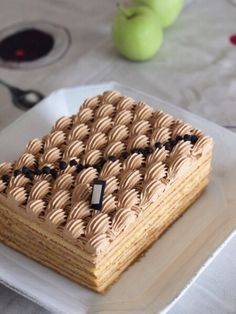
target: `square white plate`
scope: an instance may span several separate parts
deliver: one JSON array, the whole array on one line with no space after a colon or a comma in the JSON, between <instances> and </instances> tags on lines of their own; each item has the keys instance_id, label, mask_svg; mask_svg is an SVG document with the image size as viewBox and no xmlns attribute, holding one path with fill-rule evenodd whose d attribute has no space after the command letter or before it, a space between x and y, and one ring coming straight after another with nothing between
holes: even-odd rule
<instances>
[{"instance_id":1,"label":"square white plate","mask_svg":"<svg viewBox=\"0 0 236 314\"><path fill-rule=\"evenodd\" d=\"M38 303L49 309L64 313L107 313L157 313L173 300L192 279L203 264L212 254L215 249L222 243L235 227L236 214L233 210L236 203L236 197L234 189L234 180L236 176L236 136L222 127L168 104L161 100L127 87L112 82L99 85L76 87L55 92L0 133L0 161L9 160L14 160L29 139L43 135L47 133L54 121L63 115L69 115L76 112L84 99L101 93L105 90L115 89L136 99L143 100L154 107L165 111L192 124L213 137L215 142L213 165L213 171L210 184L206 192L152 247L144 256L124 273L118 282L113 285L106 295L102 296L92 292L42 266L26 257L0 244L0 280L5 284Z\"/></svg>"}]
</instances>

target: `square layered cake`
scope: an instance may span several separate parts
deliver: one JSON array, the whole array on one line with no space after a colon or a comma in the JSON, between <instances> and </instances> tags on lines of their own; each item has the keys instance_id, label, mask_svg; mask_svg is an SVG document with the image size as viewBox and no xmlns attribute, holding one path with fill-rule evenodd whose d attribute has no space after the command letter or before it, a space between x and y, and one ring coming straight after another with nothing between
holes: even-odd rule
<instances>
[{"instance_id":1,"label":"square layered cake","mask_svg":"<svg viewBox=\"0 0 236 314\"><path fill-rule=\"evenodd\" d=\"M61 274L97 292L104 292L121 274L136 259L177 219L182 215L191 204L197 200L208 184L211 167L213 140L194 127L162 111L155 111L147 104L122 95L117 91L107 91L100 95L87 99L74 115L60 118L45 137L30 140L21 156L16 161L0 163L0 239L3 243Z\"/></svg>"}]
</instances>

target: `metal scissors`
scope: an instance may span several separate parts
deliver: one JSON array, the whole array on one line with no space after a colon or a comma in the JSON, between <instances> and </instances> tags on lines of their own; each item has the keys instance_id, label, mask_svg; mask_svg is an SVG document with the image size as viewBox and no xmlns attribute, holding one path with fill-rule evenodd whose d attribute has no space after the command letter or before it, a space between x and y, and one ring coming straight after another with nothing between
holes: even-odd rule
<instances>
[{"instance_id":1,"label":"metal scissors","mask_svg":"<svg viewBox=\"0 0 236 314\"><path fill-rule=\"evenodd\" d=\"M41 93L35 90L23 90L19 88L13 86L0 79L0 84L8 89L11 95L12 101L15 106L21 109L26 110L30 109L43 99L46 97Z\"/></svg>"}]
</instances>

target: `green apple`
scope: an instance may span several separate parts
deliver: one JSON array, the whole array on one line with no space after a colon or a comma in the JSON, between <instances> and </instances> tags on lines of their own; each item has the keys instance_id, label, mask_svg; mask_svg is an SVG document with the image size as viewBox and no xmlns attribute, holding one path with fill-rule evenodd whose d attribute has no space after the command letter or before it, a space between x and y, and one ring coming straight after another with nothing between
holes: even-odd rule
<instances>
[{"instance_id":1,"label":"green apple","mask_svg":"<svg viewBox=\"0 0 236 314\"><path fill-rule=\"evenodd\" d=\"M163 39L163 35L162 28L158 20L157 16L155 12L149 8L145 6L136 6L132 7L124 8L119 6L119 11L114 20L112 30L112 35L115 45L121 54L128 59L135 61L144 61L149 59L153 57L159 49L162 43Z\"/></svg>"},{"instance_id":2,"label":"green apple","mask_svg":"<svg viewBox=\"0 0 236 314\"><path fill-rule=\"evenodd\" d=\"M160 19L163 28L164 28L168 27L174 23L180 13L182 9L184 4L184 0L133 0L133 3L139 5L145 5L156 11Z\"/></svg>"}]
</instances>

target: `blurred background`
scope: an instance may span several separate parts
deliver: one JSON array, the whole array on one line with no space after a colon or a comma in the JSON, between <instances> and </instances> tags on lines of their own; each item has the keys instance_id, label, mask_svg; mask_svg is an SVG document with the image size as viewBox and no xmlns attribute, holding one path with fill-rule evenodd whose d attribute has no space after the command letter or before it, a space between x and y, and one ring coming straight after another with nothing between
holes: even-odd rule
<instances>
[{"instance_id":1,"label":"blurred background","mask_svg":"<svg viewBox=\"0 0 236 314\"><path fill-rule=\"evenodd\" d=\"M184 8L177 20L172 26L164 30L164 38L163 43L157 54L151 60L144 62L132 62L121 57L112 40L111 31L112 25L117 9L115 0L88 1L60 0L48 1L25 0L15 1L2 1L0 17L0 39L6 38L9 34L13 34L25 27L44 31L53 37L54 47L40 59L29 62L19 62L15 65L0 59L0 78L17 87L25 90L34 89L46 95L56 89L63 88L69 86L115 80L153 94L174 104L188 109L223 125L235 126L235 64L236 60L235 47L230 41L230 37L236 33L235 24L236 8L234 0L220 0L210 1L198 0L186 1ZM22 114L22 110L13 107L8 91L5 87L0 87L1 100L0 113L0 128L4 127ZM17 59L25 59L19 49Z\"/></svg>"}]
</instances>

